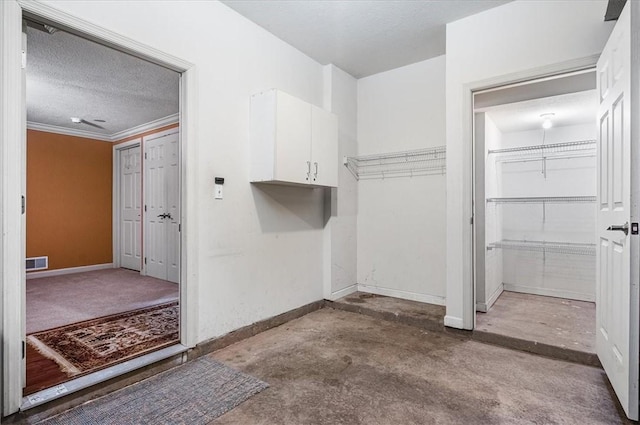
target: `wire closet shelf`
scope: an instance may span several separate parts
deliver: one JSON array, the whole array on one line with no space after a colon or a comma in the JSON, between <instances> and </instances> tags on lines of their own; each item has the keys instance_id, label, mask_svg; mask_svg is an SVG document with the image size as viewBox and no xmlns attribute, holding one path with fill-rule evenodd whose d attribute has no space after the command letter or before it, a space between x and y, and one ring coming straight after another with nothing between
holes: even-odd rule
<instances>
[{"instance_id":1,"label":"wire closet shelf","mask_svg":"<svg viewBox=\"0 0 640 425\"><path fill-rule=\"evenodd\" d=\"M344 158L344 164L354 176L357 180L366 179L381 179L393 177L409 177L440 174L445 174L446 168L446 146L437 147L407 151Z\"/></svg>"},{"instance_id":2,"label":"wire closet shelf","mask_svg":"<svg viewBox=\"0 0 640 425\"><path fill-rule=\"evenodd\" d=\"M566 159L584 157L596 157L596 140L582 140L577 141L529 146L489 150L488 155L496 155L496 161L501 162L509 162L539 160L550 159Z\"/></svg>"},{"instance_id":3,"label":"wire closet shelf","mask_svg":"<svg viewBox=\"0 0 640 425\"><path fill-rule=\"evenodd\" d=\"M578 255L595 256L595 244L583 243L556 242L538 241L513 240L502 240L502 241L491 243L487 246L487 250L498 249L505 249L525 251L549 253L554 253Z\"/></svg>"},{"instance_id":4,"label":"wire closet shelf","mask_svg":"<svg viewBox=\"0 0 640 425\"><path fill-rule=\"evenodd\" d=\"M489 198L485 199L487 203L504 204L508 204L512 203L519 204L540 204L551 203L555 204L566 203L596 203L596 196L558 196L556 197L511 197Z\"/></svg>"}]
</instances>

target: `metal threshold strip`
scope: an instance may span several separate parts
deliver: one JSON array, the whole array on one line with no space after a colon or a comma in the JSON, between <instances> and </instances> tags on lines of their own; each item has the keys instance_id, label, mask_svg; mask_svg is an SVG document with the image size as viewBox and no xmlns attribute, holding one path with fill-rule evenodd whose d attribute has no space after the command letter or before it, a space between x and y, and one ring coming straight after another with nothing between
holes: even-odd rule
<instances>
[{"instance_id":1,"label":"metal threshold strip","mask_svg":"<svg viewBox=\"0 0 640 425\"><path fill-rule=\"evenodd\" d=\"M82 376L24 397L22 402L21 411L25 411L70 394L123 375L141 368L166 359L187 351L187 347L180 344L176 344L132 359L98 371Z\"/></svg>"}]
</instances>

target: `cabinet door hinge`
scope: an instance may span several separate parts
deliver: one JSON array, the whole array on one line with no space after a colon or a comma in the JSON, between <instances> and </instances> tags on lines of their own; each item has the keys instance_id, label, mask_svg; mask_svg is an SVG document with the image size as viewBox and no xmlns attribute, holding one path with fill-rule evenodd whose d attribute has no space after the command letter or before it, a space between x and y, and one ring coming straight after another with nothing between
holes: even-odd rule
<instances>
[{"instance_id":1,"label":"cabinet door hinge","mask_svg":"<svg viewBox=\"0 0 640 425\"><path fill-rule=\"evenodd\" d=\"M27 61L27 55L26 51L22 50L21 55L21 67L22 69L26 69Z\"/></svg>"},{"instance_id":2,"label":"cabinet door hinge","mask_svg":"<svg viewBox=\"0 0 640 425\"><path fill-rule=\"evenodd\" d=\"M144 260L145 266L147 263L147 257L145 257Z\"/></svg>"},{"instance_id":3,"label":"cabinet door hinge","mask_svg":"<svg viewBox=\"0 0 640 425\"><path fill-rule=\"evenodd\" d=\"M24 195L22 195L21 198L21 213L24 214L25 214L26 210L26 199Z\"/></svg>"},{"instance_id":4,"label":"cabinet door hinge","mask_svg":"<svg viewBox=\"0 0 640 425\"><path fill-rule=\"evenodd\" d=\"M147 159L147 154L145 151L144 155L144 159Z\"/></svg>"},{"instance_id":5,"label":"cabinet door hinge","mask_svg":"<svg viewBox=\"0 0 640 425\"><path fill-rule=\"evenodd\" d=\"M178 232L181 232L181 224L178 224Z\"/></svg>"},{"instance_id":6,"label":"cabinet door hinge","mask_svg":"<svg viewBox=\"0 0 640 425\"><path fill-rule=\"evenodd\" d=\"M22 359L25 359L26 353L26 343L23 339L22 344Z\"/></svg>"},{"instance_id":7,"label":"cabinet door hinge","mask_svg":"<svg viewBox=\"0 0 640 425\"><path fill-rule=\"evenodd\" d=\"M144 208L145 213L147 210L147 206L145 203Z\"/></svg>"}]
</instances>

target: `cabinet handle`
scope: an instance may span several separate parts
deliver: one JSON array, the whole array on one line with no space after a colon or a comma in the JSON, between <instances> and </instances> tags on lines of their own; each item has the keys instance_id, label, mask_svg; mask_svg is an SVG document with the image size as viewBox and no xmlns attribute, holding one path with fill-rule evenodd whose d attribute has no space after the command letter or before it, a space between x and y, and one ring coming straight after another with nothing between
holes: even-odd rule
<instances>
[{"instance_id":1,"label":"cabinet handle","mask_svg":"<svg viewBox=\"0 0 640 425\"><path fill-rule=\"evenodd\" d=\"M315 167L314 180L315 181L317 177L318 173L318 162L314 162Z\"/></svg>"},{"instance_id":2,"label":"cabinet handle","mask_svg":"<svg viewBox=\"0 0 640 425\"><path fill-rule=\"evenodd\" d=\"M311 172L311 162L309 161L307 161L308 170L306 179L308 182Z\"/></svg>"}]
</instances>

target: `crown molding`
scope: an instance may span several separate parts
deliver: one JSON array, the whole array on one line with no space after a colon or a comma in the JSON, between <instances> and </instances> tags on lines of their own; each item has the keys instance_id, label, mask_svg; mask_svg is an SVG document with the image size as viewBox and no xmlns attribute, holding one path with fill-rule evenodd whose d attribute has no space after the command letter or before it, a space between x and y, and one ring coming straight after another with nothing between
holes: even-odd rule
<instances>
[{"instance_id":1,"label":"crown molding","mask_svg":"<svg viewBox=\"0 0 640 425\"><path fill-rule=\"evenodd\" d=\"M178 113L149 122L132 128L108 135L95 132L64 127L45 124L29 121L27 123L27 129L72 136L81 137L110 142L116 142L129 137L134 136L169 125L174 124L179 122L179 114Z\"/></svg>"},{"instance_id":2,"label":"crown molding","mask_svg":"<svg viewBox=\"0 0 640 425\"><path fill-rule=\"evenodd\" d=\"M27 122L27 129L59 134L67 135L86 138L94 139L103 141L112 142L112 138L108 135L103 134L90 131L75 129L52 125L28 121Z\"/></svg>"},{"instance_id":3,"label":"crown molding","mask_svg":"<svg viewBox=\"0 0 640 425\"><path fill-rule=\"evenodd\" d=\"M169 116L152 121L151 122L127 129L110 135L111 141L115 142L129 137L138 135L148 131L154 130L168 125L174 124L179 122L179 114L177 113Z\"/></svg>"}]
</instances>

